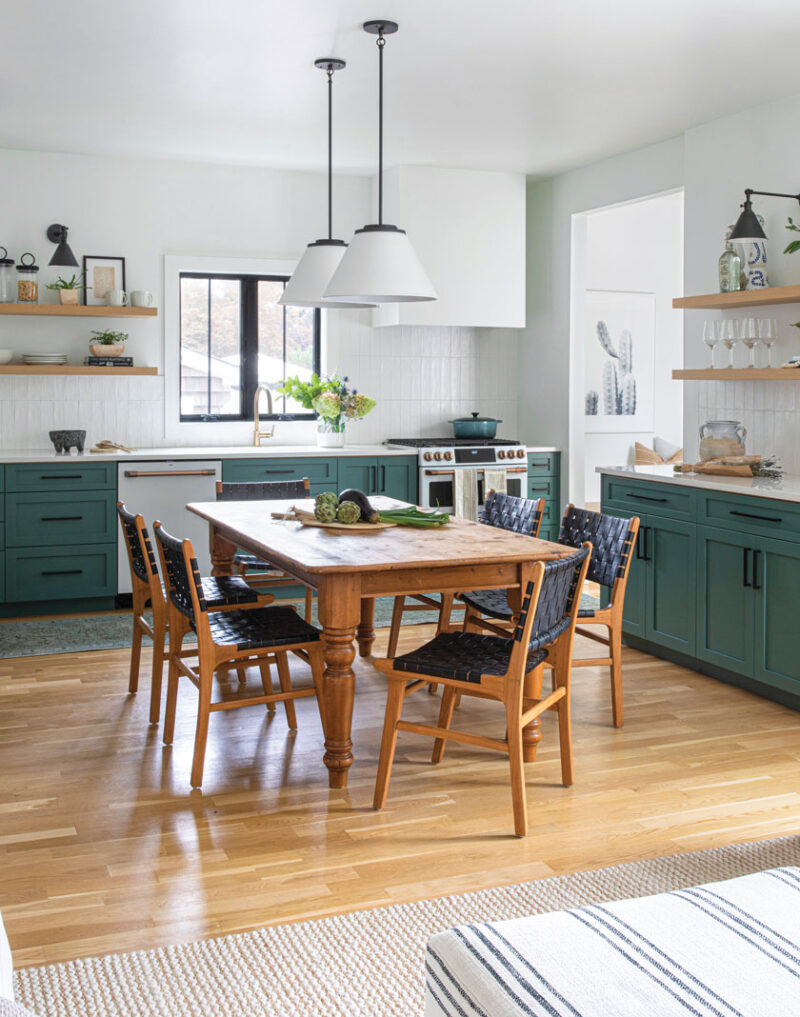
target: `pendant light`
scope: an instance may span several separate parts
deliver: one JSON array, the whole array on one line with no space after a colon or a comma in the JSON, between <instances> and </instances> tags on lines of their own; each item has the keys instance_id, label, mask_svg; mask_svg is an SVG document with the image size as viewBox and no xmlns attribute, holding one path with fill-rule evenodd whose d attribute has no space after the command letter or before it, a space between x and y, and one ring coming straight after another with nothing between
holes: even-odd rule
<instances>
[{"instance_id":1,"label":"pendant light","mask_svg":"<svg viewBox=\"0 0 800 1017\"><path fill-rule=\"evenodd\" d=\"M329 301L324 297L325 290L348 247L344 241L333 238L332 223L332 92L334 71L343 69L346 65L345 61L334 58L320 58L315 61L315 66L326 71L328 88L328 236L308 245L278 301L282 305L325 308L374 307L375 303L356 301Z\"/></svg>"},{"instance_id":2,"label":"pendant light","mask_svg":"<svg viewBox=\"0 0 800 1017\"><path fill-rule=\"evenodd\" d=\"M386 35L397 33L398 23L382 19L364 22L364 31L377 37L379 60L379 152L378 175L378 223L366 225L356 232L325 292L326 298L337 302L357 300L378 303L424 301L437 299L436 293L404 230L383 223L383 59Z\"/></svg>"}]
</instances>

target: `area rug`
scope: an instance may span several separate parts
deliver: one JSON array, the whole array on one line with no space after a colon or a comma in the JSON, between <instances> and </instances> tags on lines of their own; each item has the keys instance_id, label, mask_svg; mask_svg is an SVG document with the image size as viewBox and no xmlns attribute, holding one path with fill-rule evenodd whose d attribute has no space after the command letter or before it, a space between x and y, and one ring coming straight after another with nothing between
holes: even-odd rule
<instances>
[{"instance_id":1,"label":"area rug","mask_svg":"<svg viewBox=\"0 0 800 1017\"><path fill-rule=\"evenodd\" d=\"M658 893L800 862L799 835L653 859L497 888L267 928L211 940L21 970L14 975L18 1000L42 1017L162 1017L228 1015L235 1017L419 1017L423 1010L423 951L429 936L455 925L496 920Z\"/></svg>"},{"instance_id":2,"label":"area rug","mask_svg":"<svg viewBox=\"0 0 800 1017\"><path fill-rule=\"evenodd\" d=\"M59 616L45 619L0 621L0 659L39 655L122 648L131 646L131 615L126 612L109 612L95 615ZM393 599L387 597L376 600L375 627L388 627L391 622ZM437 615L435 611L406 612L402 625L418 625L437 621ZM582 609L599 607L599 599L586 593L581 600ZM318 623L315 600L313 619L314 624ZM150 642L145 636L145 644Z\"/></svg>"}]
</instances>

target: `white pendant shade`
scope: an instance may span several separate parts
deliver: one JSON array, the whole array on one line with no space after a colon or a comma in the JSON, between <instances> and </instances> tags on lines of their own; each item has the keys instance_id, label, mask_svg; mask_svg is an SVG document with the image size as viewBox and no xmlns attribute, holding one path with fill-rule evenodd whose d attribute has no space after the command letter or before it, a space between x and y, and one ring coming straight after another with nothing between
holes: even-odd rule
<instances>
[{"instance_id":1,"label":"white pendant shade","mask_svg":"<svg viewBox=\"0 0 800 1017\"><path fill-rule=\"evenodd\" d=\"M327 301L323 295L333 275L347 250L347 245L342 242L319 241L308 245L278 301L279 304L298 307L339 308L352 307L356 308L373 307L374 303L351 301Z\"/></svg>"},{"instance_id":2,"label":"white pendant shade","mask_svg":"<svg viewBox=\"0 0 800 1017\"><path fill-rule=\"evenodd\" d=\"M334 273L324 295L338 306L347 301L367 302L372 304L436 300L437 295L405 232L394 227L373 227L357 231Z\"/></svg>"}]
</instances>

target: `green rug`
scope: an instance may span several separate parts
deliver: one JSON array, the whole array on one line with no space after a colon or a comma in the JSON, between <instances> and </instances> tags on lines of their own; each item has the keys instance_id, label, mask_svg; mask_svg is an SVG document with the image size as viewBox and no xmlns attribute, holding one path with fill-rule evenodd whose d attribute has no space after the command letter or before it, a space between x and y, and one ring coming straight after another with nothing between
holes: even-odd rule
<instances>
[{"instance_id":1,"label":"green rug","mask_svg":"<svg viewBox=\"0 0 800 1017\"><path fill-rule=\"evenodd\" d=\"M37 620L12 620L0 622L0 659L40 655L123 648L131 645L131 615L127 612L109 612L95 615L58 616ZM380 598L376 601L375 628L388 627L391 621L393 598ZM438 616L435 611L406 612L403 625L416 625L435 622ZM598 599L585 594L582 600L582 607L594 608L599 606ZM313 622L318 624L315 600Z\"/></svg>"}]
</instances>

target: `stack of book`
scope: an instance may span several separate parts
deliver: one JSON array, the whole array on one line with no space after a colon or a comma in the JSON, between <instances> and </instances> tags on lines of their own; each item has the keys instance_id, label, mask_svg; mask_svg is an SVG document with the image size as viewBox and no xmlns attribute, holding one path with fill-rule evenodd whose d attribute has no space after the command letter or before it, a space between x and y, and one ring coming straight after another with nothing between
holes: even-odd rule
<instances>
[{"instance_id":1,"label":"stack of book","mask_svg":"<svg viewBox=\"0 0 800 1017\"><path fill-rule=\"evenodd\" d=\"M84 358L84 365L88 366L105 367L134 367L134 362L133 357L125 356L108 357L88 356Z\"/></svg>"}]
</instances>

